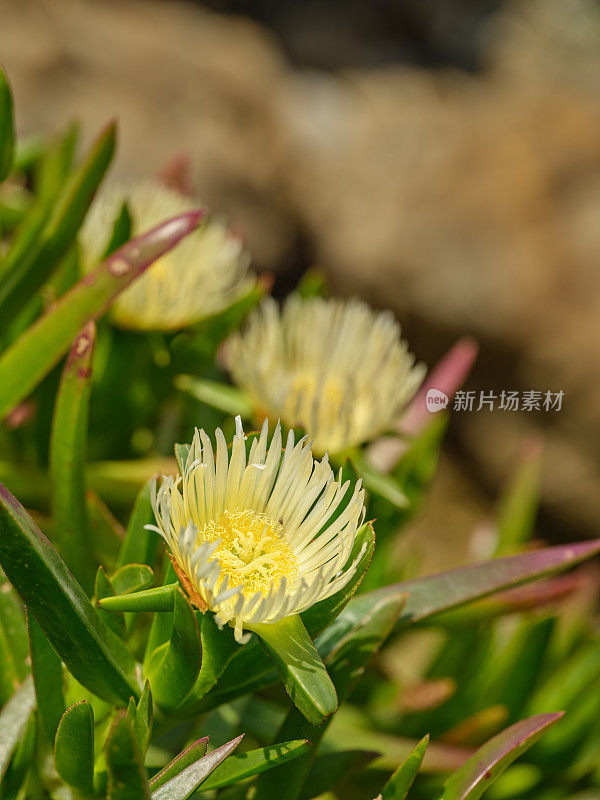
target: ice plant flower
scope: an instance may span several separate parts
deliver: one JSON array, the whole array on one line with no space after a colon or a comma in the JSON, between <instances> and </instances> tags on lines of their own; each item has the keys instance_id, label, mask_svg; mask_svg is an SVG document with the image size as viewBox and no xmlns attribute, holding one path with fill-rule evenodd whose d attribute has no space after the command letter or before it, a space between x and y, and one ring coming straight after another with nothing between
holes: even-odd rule
<instances>
[{"instance_id":1,"label":"ice plant flower","mask_svg":"<svg viewBox=\"0 0 600 800\"><path fill-rule=\"evenodd\" d=\"M201 609L214 612L217 625L233 625L237 641L243 643L250 636L242 631L260 623L276 623L285 617L299 613L343 588L353 575L362 552L352 563L348 563L357 532L365 519L364 492L359 481L349 493L350 482L335 477L326 457L315 462L306 437L296 443L290 430L282 455L282 433L278 423L268 447L268 420L264 421L260 435L254 438L249 448L238 416L230 457L223 432L217 428L215 450L205 430L196 430L181 477L163 476L159 487L155 481L151 499L158 526L148 526L162 536L169 547L174 567L192 602Z\"/></svg>"},{"instance_id":2,"label":"ice plant flower","mask_svg":"<svg viewBox=\"0 0 600 800\"><path fill-rule=\"evenodd\" d=\"M281 310L270 297L250 317L245 330L232 336L225 345L226 364L235 382L247 392L257 417L277 416L289 427L301 427L311 435L314 452L338 454L372 439L392 427L422 381L425 371L424 365L417 365L400 335L400 327L391 312L376 312L361 301L314 298L307 300L291 295Z\"/></svg>"},{"instance_id":3,"label":"ice plant flower","mask_svg":"<svg viewBox=\"0 0 600 800\"><path fill-rule=\"evenodd\" d=\"M222 311L250 290L254 284L254 278L249 270L250 257L239 238L231 233L221 220L210 218L201 227L171 251L163 256L137 281L117 298L112 307L112 320L121 327L143 330L176 330ZM197 207L197 201L156 181L146 180L131 186L110 185L96 198L82 228L80 238L84 269L89 270L98 262L110 238L113 226L123 204L126 200L132 220L132 236L145 231L166 219Z\"/></svg>"}]
</instances>

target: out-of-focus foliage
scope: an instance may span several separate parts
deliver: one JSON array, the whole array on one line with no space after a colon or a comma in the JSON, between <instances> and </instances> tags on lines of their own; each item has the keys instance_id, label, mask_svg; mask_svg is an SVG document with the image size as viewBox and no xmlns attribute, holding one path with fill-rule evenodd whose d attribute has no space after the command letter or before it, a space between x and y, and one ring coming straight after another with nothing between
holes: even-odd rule
<instances>
[{"instance_id":1,"label":"out-of-focus foliage","mask_svg":"<svg viewBox=\"0 0 600 800\"><path fill-rule=\"evenodd\" d=\"M107 128L88 154L76 159L77 132L31 147L15 141L11 89L0 72L0 180L19 190L22 201L0 233L0 415L0 567L0 798L86 798L182 800L189 797L240 800L428 799L567 800L600 798L600 645L594 625L598 576L592 563L554 577L597 553L600 541L545 547L533 542L540 454L529 450L500 502L490 560L430 577L416 577L397 567L391 553L404 525L426 500L447 421L443 413L427 420L413 404L402 428L390 432L394 457L382 470L377 441L335 457L335 465L350 482L362 478L368 490L368 523L359 529L351 556L357 569L343 589L277 626L260 625L247 644L238 645L230 628L218 629L211 612L201 613L190 601L156 534L143 528L153 521L149 479L158 471L175 474L188 451L180 445L171 458L173 441L189 441L195 425L234 433L234 416L251 414L249 399L225 381L217 350L264 293L264 282L219 315L174 333L122 331L103 315L118 294L200 223L200 213L189 212L131 240L123 208L99 250L107 259L82 277L76 235L115 150L115 128ZM449 395L455 391L474 354L462 344L436 374ZM325 292L324 283L311 273L297 290L301 298Z\"/></svg>"}]
</instances>

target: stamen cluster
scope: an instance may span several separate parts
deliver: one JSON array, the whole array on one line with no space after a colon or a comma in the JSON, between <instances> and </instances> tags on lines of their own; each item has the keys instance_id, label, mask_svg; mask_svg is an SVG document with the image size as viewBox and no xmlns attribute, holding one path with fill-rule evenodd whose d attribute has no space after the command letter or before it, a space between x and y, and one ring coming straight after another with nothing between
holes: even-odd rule
<instances>
[{"instance_id":1,"label":"stamen cluster","mask_svg":"<svg viewBox=\"0 0 600 800\"><path fill-rule=\"evenodd\" d=\"M153 486L152 501L158 525L152 527L168 542L174 563L192 597L199 597L199 606L213 610L218 625L233 624L238 641L245 642L244 628L256 623L269 623L304 610L340 590L351 579L362 552L349 562L354 542L365 515L364 492L359 481L349 495L350 482L335 477L326 457L315 462L306 437L296 443L291 430L282 453L281 427L278 423L268 447L268 420L264 421L260 436L253 439L249 451L239 416L230 456L222 430L216 430L216 451L204 430L196 430L181 477L164 476L160 485Z\"/></svg>"}]
</instances>

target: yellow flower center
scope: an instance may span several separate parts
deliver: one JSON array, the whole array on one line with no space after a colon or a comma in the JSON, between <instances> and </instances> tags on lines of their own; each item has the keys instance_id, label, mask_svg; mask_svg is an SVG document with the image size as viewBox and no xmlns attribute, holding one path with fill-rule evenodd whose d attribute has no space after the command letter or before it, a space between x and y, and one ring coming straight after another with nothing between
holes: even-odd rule
<instances>
[{"instance_id":1,"label":"yellow flower center","mask_svg":"<svg viewBox=\"0 0 600 800\"><path fill-rule=\"evenodd\" d=\"M285 541L283 535L283 525L273 523L266 515L257 513L251 510L224 510L218 520L207 523L199 537L199 541L214 541L220 538L220 543L213 557L219 561L221 569L221 581L228 577L229 589L239 585L244 585L244 592L248 598L259 591L265 595L277 586L285 575L289 583L295 579L298 573L298 564L295 554Z\"/></svg>"}]
</instances>

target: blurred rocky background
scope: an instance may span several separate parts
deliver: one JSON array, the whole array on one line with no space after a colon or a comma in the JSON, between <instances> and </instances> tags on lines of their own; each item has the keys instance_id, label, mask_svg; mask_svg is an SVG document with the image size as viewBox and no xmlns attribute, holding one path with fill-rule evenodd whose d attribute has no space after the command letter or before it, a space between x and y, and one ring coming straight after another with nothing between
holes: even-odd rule
<instances>
[{"instance_id":1,"label":"blurred rocky background","mask_svg":"<svg viewBox=\"0 0 600 800\"><path fill-rule=\"evenodd\" d=\"M430 507L410 535L424 544L435 533L437 561L447 563L471 557L467 535L489 510L491 501L525 437L542 434L546 442L541 537L563 539L599 534L600 505L600 5L590 0L429 0L258 0L214 0L206 4L160 0L0 0L0 60L13 81L21 132L56 131L69 119L81 118L88 139L113 115L120 119L120 147L116 170L124 178L156 173L173 154L190 154L199 195L246 236L257 269L276 273L276 291L286 291L311 264L323 268L337 293L361 295L377 306L395 309L418 356L431 364L462 334L474 335L482 346L469 386L470 390L564 390L563 411L454 413L446 452Z\"/></svg>"}]
</instances>

